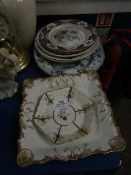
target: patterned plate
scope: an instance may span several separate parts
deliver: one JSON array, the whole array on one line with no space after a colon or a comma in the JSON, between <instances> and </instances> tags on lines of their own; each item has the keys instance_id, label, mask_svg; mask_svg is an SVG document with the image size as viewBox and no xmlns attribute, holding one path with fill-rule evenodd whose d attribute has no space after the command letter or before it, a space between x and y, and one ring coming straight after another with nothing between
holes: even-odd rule
<instances>
[{"instance_id":1,"label":"patterned plate","mask_svg":"<svg viewBox=\"0 0 131 175\"><path fill-rule=\"evenodd\" d=\"M56 62L67 63L69 63L79 61L84 59L88 57L90 57L90 56L98 47L100 43L99 37L98 39L94 45L88 49L89 50L83 53L83 54L72 57L60 57L59 55L59 57L51 55L49 52L49 54L46 52L45 52L39 48L39 45L38 47L36 43L35 46L35 47L37 51L38 51L40 55L48 60Z\"/></svg>"},{"instance_id":2,"label":"patterned plate","mask_svg":"<svg viewBox=\"0 0 131 175\"><path fill-rule=\"evenodd\" d=\"M95 154L106 154L111 152L122 151L125 147L125 142L122 137L119 129L114 120L113 114L110 103L101 88L101 85L99 81L98 74L94 72L91 72L74 75L65 75L40 78L34 80L32 79L28 79L24 81L23 94L23 100L19 116L20 133L18 143L18 152L17 161L18 165L22 166L26 166L38 163L42 164L52 160L59 160L64 161L71 160L75 160Z\"/></svg>"},{"instance_id":3,"label":"patterned plate","mask_svg":"<svg viewBox=\"0 0 131 175\"><path fill-rule=\"evenodd\" d=\"M38 50L34 50L34 57L36 62L38 66L41 70L49 75L69 74L76 74L80 72L89 71L97 71L102 65L104 61L105 57L102 45L100 43L100 45L96 50L94 53L87 57L83 60L77 62L69 63L58 63L50 61L47 60L42 57L37 51Z\"/></svg>"},{"instance_id":4,"label":"patterned plate","mask_svg":"<svg viewBox=\"0 0 131 175\"><path fill-rule=\"evenodd\" d=\"M41 47L41 49L43 48L48 50L53 53L60 54L64 54L68 55L73 54L84 52L84 51L89 49L95 43L97 39L97 35L94 27L93 27L89 24L83 21L75 20L71 20L73 19L69 20L60 20L53 23L51 23L43 27L38 33L36 37L37 41Z\"/></svg>"}]
</instances>

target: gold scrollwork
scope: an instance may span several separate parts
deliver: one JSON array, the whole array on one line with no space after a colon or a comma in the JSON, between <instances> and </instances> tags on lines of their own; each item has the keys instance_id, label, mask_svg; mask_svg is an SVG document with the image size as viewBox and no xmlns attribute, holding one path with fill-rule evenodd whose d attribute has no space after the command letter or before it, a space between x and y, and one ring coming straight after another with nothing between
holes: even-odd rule
<instances>
[{"instance_id":1,"label":"gold scrollwork","mask_svg":"<svg viewBox=\"0 0 131 175\"><path fill-rule=\"evenodd\" d=\"M26 149L24 149L20 150L20 152L18 153L17 160L17 164L20 166L24 166L22 167L27 166L31 164L32 164L32 163L34 156L32 152L30 150Z\"/></svg>"}]
</instances>

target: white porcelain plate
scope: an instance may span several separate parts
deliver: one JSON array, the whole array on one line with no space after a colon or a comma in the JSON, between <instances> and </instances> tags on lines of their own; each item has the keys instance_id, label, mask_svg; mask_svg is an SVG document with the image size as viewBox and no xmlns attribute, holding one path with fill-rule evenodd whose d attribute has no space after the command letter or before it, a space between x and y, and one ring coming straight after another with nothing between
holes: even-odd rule
<instances>
[{"instance_id":1,"label":"white porcelain plate","mask_svg":"<svg viewBox=\"0 0 131 175\"><path fill-rule=\"evenodd\" d=\"M112 110L110 104L101 88L97 73L84 73L76 75L70 75L56 76L48 78L30 79L24 81L23 102L21 107L20 116L20 136L18 142L18 152L17 163L21 166L25 166L36 163L43 163L47 162L51 160L74 160L94 154L103 153L105 154L111 152L118 151L122 151L125 147L125 143L121 136L119 129L116 124L113 118Z\"/></svg>"},{"instance_id":2,"label":"white porcelain plate","mask_svg":"<svg viewBox=\"0 0 131 175\"><path fill-rule=\"evenodd\" d=\"M52 142L58 144L73 140L89 133L90 131L91 126L91 122L93 118L93 113L95 116L95 109L94 105L92 101L88 99L75 89L71 87L65 87L67 88L58 89L53 91L49 91L43 94L37 106L38 106L35 113L34 112L33 118L34 122L37 127L43 134L45 136L49 137Z\"/></svg>"},{"instance_id":3,"label":"white porcelain plate","mask_svg":"<svg viewBox=\"0 0 131 175\"><path fill-rule=\"evenodd\" d=\"M51 51L57 54L73 54L82 52L86 50L91 47L95 43L97 39L97 35L95 29L89 24L83 21L75 20L60 20L49 24L45 26L38 32L38 36L36 36L38 42L40 47Z\"/></svg>"}]
</instances>

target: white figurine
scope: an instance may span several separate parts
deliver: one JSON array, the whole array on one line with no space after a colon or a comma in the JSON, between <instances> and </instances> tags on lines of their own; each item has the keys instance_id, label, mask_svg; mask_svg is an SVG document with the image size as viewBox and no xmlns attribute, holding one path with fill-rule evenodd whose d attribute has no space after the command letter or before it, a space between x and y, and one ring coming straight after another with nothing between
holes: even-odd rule
<instances>
[{"instance_id":1,"label":"white figurine","mask_svg":"<svg viewBox=\"0 0 131 175\"><path fill-rule=\"evenodd\" d=\"M18 83L14 81L14 78L17 72L17 66L19 65L17 56L15 54L11 53L10 53L8 49L3 47L4 48L0 48L0 100L2 100L6 98L12 97L17 91L18 85Z\"/></svg>"}]
</instances>

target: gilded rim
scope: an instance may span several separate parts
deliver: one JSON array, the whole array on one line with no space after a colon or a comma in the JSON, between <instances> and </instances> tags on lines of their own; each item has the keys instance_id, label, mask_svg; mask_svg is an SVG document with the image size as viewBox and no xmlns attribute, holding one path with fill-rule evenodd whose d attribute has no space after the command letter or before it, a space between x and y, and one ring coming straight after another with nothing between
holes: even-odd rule
<instances>
[{"instance_id":1,"label":"gilded rim","mask_svg":"<svg viewBox=\"0 0 131 175\"><path fill-rule=\"evenodd\" d=\"M42 27L38 33L39 35L41 34L45 36L48 35L47 34L51 29L51 28L47 26L53 25L58 26L63 24L67 24L68 23L78 25L78 23L85 23L87 24L87 26L83 26L81 25L82 27L91 31L92 33L92 39L95 41L96 41L97 37L97 35L94 31L94 27L90 24L87 23L88 22L72 19L69 19L65 20L59 20L46 25L43 28ZM74 53L69 51L70 50L65 50L65 51L61 48L59 48L56 52L56 50L54 51L48 47L46 46L49 41L46 37L44 37L43 45L44 43L44 45L42 46L50 52L56 53L61 55L62 52L62 55L65 54L69 55L72 54ZM86 50L90 47L89 46L84 48L81 48L84 46L81 46L75 50L74 51L75 54ZM40 38L42 37L38 37L38 35L36 37L38 42L39 41L40 43ZM94 45L95 42L93 44Z\"/></svg>"},{"instance_id":2,"label":"gilded rim","mask_svg":"<svg viewBox=\"0 0 131 175\"><path fill-rule=\"evenodd\" d=\"M19 159L21 154L21 150L25 150L27 149L22 149L21 144L21 140L24 136L22 131L23 129L23 124L21 120L22 117L23 119L23 115L21 114L22 110L22 104L20 112L21 111L19 115L20 116L19 123L20 129L20 133L18 141L17 140L18 146L18 157L17 161L18 165L23 166L27 166L31 164L43 164L53 160L58 160L65 161L72 160L76 160L80 158L85 158L85 157L97 154L108 154L114 152L118 152L123 151L126 147L126 143L124 139L123 139L119 128L116 123L114 119L114 117L112 109L110 105L108 105L108 108L111 110L113 123L117 130L118 134L118 136L113 138L115 142L116 139L116 146L113 142L113 144L110 142L111 149L105 150L107 151L103 151L100 149L98 149L92 152L87 152L79 154L81 155L74 154L76 153L71 152L66 159L61 156L61 158L58 156L56 156L52 158L46 156L44 159L36 161L37 160L32 159L33 153L31 153L32 155L30 161L27 161L27 163L24 162L24 165L20 163L19 163L18 159ZM25 90L26 87L30 87L34 82L35 81L39 80L43 81L47 79L49 79L51 80L56 77L63 77L67 75L65 75L58 75L60 76L56 76L45 78L28 79L24 81L23 86ZM98 73L94 72L91 72L87 73L82 73L76 76L81 76L83 74L87 75L92 79L98 80L100 83L99 87L101 91L102 89L102 85L100 80L99 77ZM106 95L102 90L102 97L110 104L109 100L107 99ZM26 99L24 98L28 95L24 92L26 91L23 91L23 98ZM72 77L76 75L68 75ZM23 104L25 101L25 100L23 100ZM31 152L30 149L29 151Z\"/></svg>"}]
</instances>

